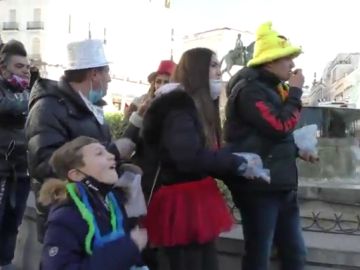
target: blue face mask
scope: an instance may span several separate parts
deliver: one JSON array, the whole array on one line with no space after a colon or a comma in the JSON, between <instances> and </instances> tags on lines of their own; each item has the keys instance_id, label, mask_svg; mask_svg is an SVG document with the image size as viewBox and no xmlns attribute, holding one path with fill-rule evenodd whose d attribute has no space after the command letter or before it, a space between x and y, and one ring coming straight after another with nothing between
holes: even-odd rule
<instances>
[{"instance_id":1,"label":"blue face mask","mask_svg":"<svg viewBox=\"0 0 360 270\"><path fill-rule=\"evenodd\" d=\"M89 93L88 98L91 103L94 104L98 103L106 94L102 87L98 89L93 89L92 84L91 82L91 87Z\"/></svg>"}]
</instances>

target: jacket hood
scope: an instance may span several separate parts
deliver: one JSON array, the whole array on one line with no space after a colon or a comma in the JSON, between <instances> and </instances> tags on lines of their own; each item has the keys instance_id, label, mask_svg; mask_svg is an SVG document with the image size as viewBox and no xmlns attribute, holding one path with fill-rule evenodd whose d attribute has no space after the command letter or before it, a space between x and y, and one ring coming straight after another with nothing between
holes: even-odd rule
<instances>
[{"instance_id":1,"label":"jacket hood","mask_svg":"<svg viewBox=\"0 0 360 270\"><path fill-rule=\"evenodd\" d=\"M66 201L67 199L67 194L66 187L67 181L59 180L61 179L51 178L46 181L42 186L40 191L39 200L40 203L45 206L62 203Z\"/></svg>"},{"instance_id":2,"label":"jacket hood","mask_svg":"<svg viewBox=\"0 0 360 270\"><path fill-rule=\"evenodd\" d=\"M245 67L240 70L233 76L231 78L228 83L226 88L226 92L227 96L229 96L233 88L240 80L244 79L248 80L252 80L257 78L259 74L259 72L257 68Z\"/></svg>"},{"instance_id":3,"label":"jacket hood","mask_svg":"<svg viewBox=\"0 0 360 270\"><path fill-rule=\"evenodd\" d=\"M36 102L36 101L42 98L47 96L51 96L60 97L60 95L58 87L58 82L53 80L39 78L35 83L31 91L30 97L29 100L29 110Z\"/></svg>"},{"instance_id":4,"label":"jacket hood","mask_svg":"<svg viewBox=\"0 0 360 270\"><path fill-rule=\"evenodd\" d=\"M260 81L265 84L271 87L277 87L280 83L284 83L275 75L269 71L260 66L258 67L245 67L236 73L229 81L226 91L227 96L229 96L231 92L234 87L239 81L244 79L249 82L255 80Z\"/></svg>"}]
</instances>

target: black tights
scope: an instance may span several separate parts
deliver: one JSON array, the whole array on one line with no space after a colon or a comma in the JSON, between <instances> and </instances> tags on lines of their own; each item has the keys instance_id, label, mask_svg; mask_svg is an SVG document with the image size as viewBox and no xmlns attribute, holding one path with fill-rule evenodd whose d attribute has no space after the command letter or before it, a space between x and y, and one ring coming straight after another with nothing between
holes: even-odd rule
<instances>
[{"instance_id":1,"label":"black tights","mask_svg":"<svg viewBox=\"0 0 360 270\"><path fill-rule=\"evenodd\" d=\"M170 270L218 270L218 264L216 248L214 242L210 242L205 244L193 244L184 246L180 246L170 247L164 248L164 252L169 262Z\"/></svg>"}]
</instances>

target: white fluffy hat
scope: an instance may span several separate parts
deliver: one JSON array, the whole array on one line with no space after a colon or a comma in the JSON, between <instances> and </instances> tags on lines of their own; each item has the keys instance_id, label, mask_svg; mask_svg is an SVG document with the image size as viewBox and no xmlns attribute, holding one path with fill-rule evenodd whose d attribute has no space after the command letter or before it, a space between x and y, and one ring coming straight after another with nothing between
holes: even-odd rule
<instances>
[{"instance_id":1,"label":"white fluffy hat","mask_svg":"<svg viewBox=\"0 0 360 270\"><path fill-rule=\"evenodd\" d=\"M68 55L68 63L65 70L76 70L83 69L100 67L105 66L109 64L105 56L103 44L101 40L95 40L90 39L82 41L69 43L67 47Z\"/></svg>"}]
</instances>

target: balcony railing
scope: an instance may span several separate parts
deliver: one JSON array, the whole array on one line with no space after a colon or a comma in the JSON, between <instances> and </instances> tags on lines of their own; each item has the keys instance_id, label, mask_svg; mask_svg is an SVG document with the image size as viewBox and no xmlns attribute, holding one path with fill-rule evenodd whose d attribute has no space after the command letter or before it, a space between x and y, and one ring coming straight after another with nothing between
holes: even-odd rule
<instances>
[{"instance_id":1,"label":"balcony railing","mask_svg":"<svg viewBox=\"0 0 360 270\"><path fill-rule=\"evenodd\" d=\"M19 24L20 23L11 21L9 22L3 22L2 28L4 31L7 30L19 30Z\"/></svg>"},{"instance_id":2,"label":"balcony railing","mask_svg":"<svg viewBox=\"0 0 360 270\"><path fill-rule=\"evenodd\" d=\"M28 21L27 24L27 30L43 30L44 28L44 22L42 21Z\"/></svg>"}]
</instances>

